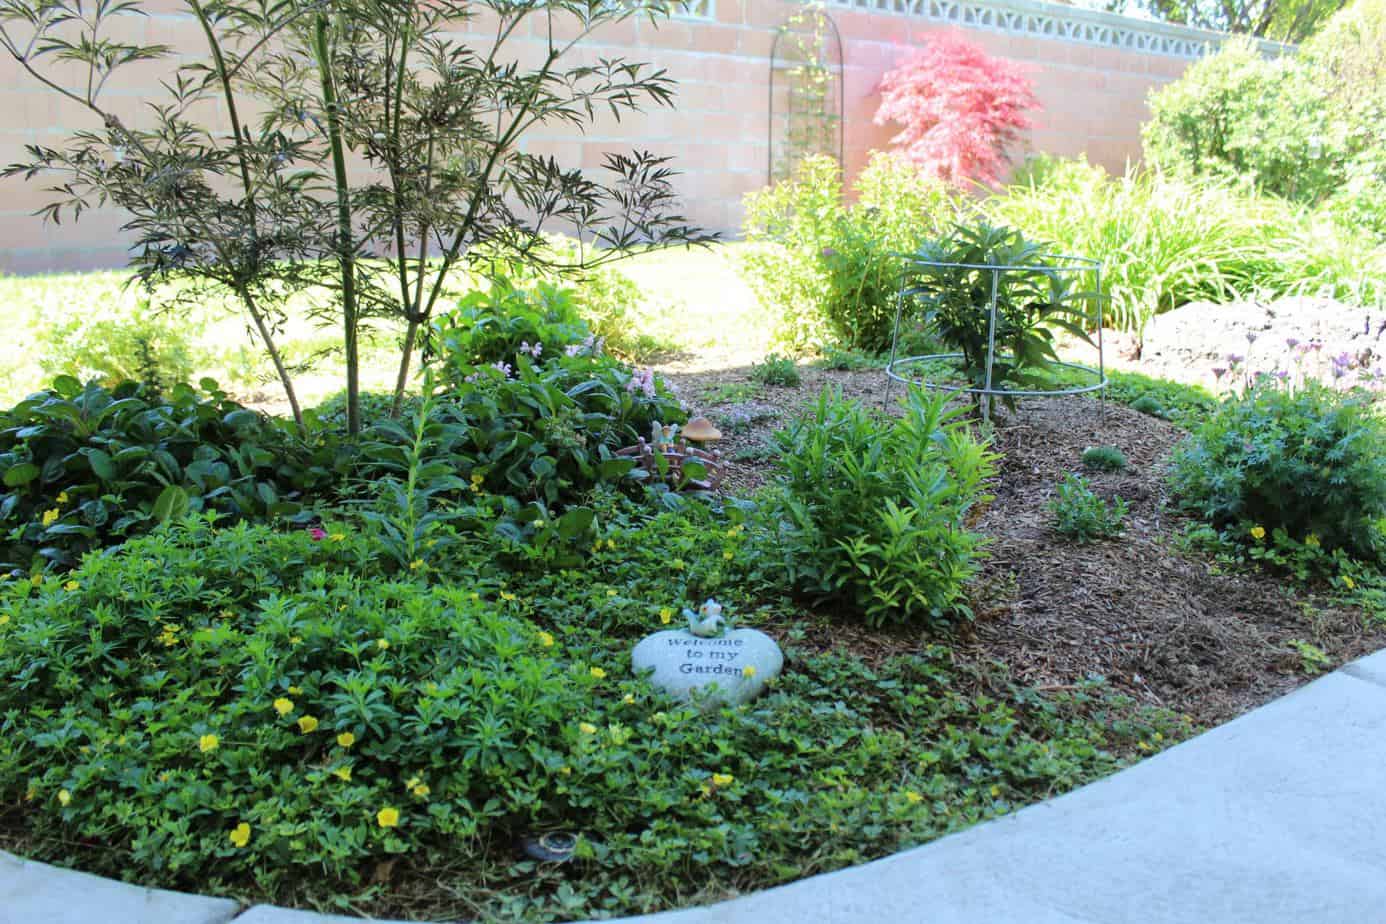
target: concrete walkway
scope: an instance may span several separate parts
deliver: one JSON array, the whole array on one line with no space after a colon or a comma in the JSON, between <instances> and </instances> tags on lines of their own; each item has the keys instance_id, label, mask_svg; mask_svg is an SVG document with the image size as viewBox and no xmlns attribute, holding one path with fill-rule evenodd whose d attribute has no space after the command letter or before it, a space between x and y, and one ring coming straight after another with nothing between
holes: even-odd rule
<instances>
[{"instance_id":1,"label":"concrete walkway","mask_svg":"<svg viewBox=\"0 0 1386 924\"><path fill-rule=\"evenodd\" d=\"M625 924L1130 924L1317 924L1386 922L1386 655L1385 650L1346 667L1247 715L1080 790L889 858L708 907L628 919ZM0 854L0 924L333 924L353 920L258 906L242 912L233 902L137 888Z\"/></svg>"}]
</instances>

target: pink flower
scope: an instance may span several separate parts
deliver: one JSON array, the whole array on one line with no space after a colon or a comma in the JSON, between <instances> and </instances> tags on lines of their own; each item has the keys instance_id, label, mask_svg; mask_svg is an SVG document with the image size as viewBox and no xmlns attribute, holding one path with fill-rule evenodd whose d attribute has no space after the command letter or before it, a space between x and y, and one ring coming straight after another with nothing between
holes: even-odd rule
<instances>
[{"instance_id":1,"label":"pink flower","mask_svg":"<svg viewBox=\"0 0 1386 924\"><path fill-rule=\"evenodd\" d=\"M327 537L327 532L319 527L314 527L309 529L309 535L313 541L321 541Z\"/></svg>"}]
</instances>

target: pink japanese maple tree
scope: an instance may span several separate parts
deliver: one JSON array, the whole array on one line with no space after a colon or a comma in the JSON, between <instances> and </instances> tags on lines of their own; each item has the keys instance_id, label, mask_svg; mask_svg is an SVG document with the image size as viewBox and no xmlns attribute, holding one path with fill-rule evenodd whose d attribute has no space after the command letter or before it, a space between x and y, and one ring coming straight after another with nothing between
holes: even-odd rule
<instances>
[{"instance_id":1,"label":"pink japanese maple tree","mask_svg":"<svg viewBox=\"0 0 1386 924\"><path fill-rule=\"evenodd\" d=\"M947 32L928 37L924 46L883 76L878 88L883 99L873 121L880 126L895 122L904 127L892 140L902 154L929 174L959 185L970 180L996 182L1007 161L1005 151L1031 125L1024 112L1040 107L1029 79L1017 64L987 55L982 49L956 33Z\"/></svg>"}]
</instances>

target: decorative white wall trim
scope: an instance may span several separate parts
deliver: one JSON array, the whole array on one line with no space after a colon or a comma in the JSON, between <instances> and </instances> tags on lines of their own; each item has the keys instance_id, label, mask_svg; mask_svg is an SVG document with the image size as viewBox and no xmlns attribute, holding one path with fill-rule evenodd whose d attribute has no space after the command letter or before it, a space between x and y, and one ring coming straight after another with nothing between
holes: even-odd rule
<instances>
[{"instance_id":1,"label":"decorative white wall trim","mask_svg":"<svg viewBox=\"0 0 1386 924\"><path fill-rule=\"evenodd\" d=\"M1226 34L1038 0L822 0L829 6L872 12L906 15L967 28L989 30L1034 37L1067 41L1195 60L1214 50L1228 38ZM1293 52L1294 46L1261 40L1260 49L1269 56Z\"/></svg>"}]
</instances>

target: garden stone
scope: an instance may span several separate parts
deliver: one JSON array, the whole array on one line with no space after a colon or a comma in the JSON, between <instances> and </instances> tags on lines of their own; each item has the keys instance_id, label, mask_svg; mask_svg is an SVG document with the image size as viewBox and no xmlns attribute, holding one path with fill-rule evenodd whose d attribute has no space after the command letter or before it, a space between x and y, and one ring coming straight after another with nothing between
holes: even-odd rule
<instances>
[{"instance_id":1,"label":"garden stone","mask_svg":"<svg viewBox=\"0 0 1386 924\"><path fill-rule=\"evenodd\" d=\"M699 637L687 630L667 630L654 633L638 643L632 653L632 663L636 672L653 671L649 679L657 687L679 698L691 698L695 691L714 701L737 705L753 699L763 691L767 683L782 671L784 655L773 639L758 630L742 628L728 631L717 637Z\"/></svg>"}]
</instances>

